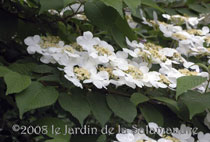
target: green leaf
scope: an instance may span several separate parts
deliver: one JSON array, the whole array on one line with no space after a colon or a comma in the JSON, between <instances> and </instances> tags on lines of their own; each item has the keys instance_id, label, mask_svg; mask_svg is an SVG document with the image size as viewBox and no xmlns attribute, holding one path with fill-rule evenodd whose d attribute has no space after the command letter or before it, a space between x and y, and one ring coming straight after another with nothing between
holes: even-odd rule
<instances>
[{"instance_id":1,"label":"green leaf","mask_svg":"<svg viewBox=\"0 0 210 142\"><path fill-rule=\"evenodd\" d=\"M51 82L49 81L55 82L59 82L60 80L59 76L57 75L46 75L48 76L44 76L38 79L38 81L48 81Z\"/></svg>"},{"instance_id":2,"label":"green leaf","mask_svg":"<svg viewBox=\"0 0 210 142\"><path fill-rule=\"evenodd\" d=\"M48 131L43 131L46 135L52 138L55 138L47 141L49 142L69 142L71 135L67 133L66 135L66 132L65 128L68 127L68 128L71 127L62 120L57 118L51 117L46 117L44 118L39 119L32 123L36 126L46 127L47 128L46 130ZM60 134L56 134L55 131L57 130ZM43 130L45 129L44 127Z\"/></svg>"},{"instance_id":3,"label":"green leaf","mask_svg":"<svg viewBox=\"0 0 210 142\"><path fill-rule=\"evenodd\" d=\"M207 66L201 63L197 63L194 65L197 65L202 68L206 71L209 72L209 70Z\"/></svg>"},{"instance_id":4,"label":"green leaf","mask_svg":"<svg viewBox=\"0 0 210 142\"><path fill-rule=\"evenodd\" d=\"M100 135L97 140L96 142L106 142L107 140L106 139L106 135Z\"/></svg>"},{"instance_id":5,"label":"green leaf","mask_svg":"<svg viewBox=\"0 0 210 142\"><path fill-rule=\"evenodd\" d=\"M63 0L64 2L64 7L65 7L74 2L76 1L74 0Z\"/></svg>"},{"instance_id":6,"label":"green leaf","mask_svg":"<svg viewBox=\"0 0 210 142\"><path fill-rule=\"evenodd\" d=\"M53 87L46 87L41 84L42 83L36 82L32 82L30 86L25 90L19 94L17 94L15 98L16 98L16 102L19 109L19 114L21 119L23 115L23 114L28 111L39 108L51 105L56 102L57 98L58 98L58 94L57 90Z\"/></svg>"},{"instance_id":7,"label":"green leaf","mask_svg":"<svg viewBox=\"0 0 210 142\"><path fill-rule=\"evenodd\" d=\"M165 103L172 106L178 111L179 110L178 103L174 100L164 97L153 97L151 98Z\"/></svg>"},{"instance_id":8,"label":"green leaf","mask_svg":"<svg viewBox=\"0 0 210 142\"><path fill-rule=\"evenodd\" d=\"M31 73L34 69L36 65L37 64L31 63L23 63L25 64L21 63L15 63L11 65L10 64L9 69L10 69L21 74L31 76L32 73Z\"/></svg>"},{"instance_id":9,"label":"green leaf","mask_svg":"<svg viewBox=\"0 0 210 142\"><path fill-rule=\"evenodd\" d=\"M191 4L196 2L196 0L187 0L187 4Z\"/></svg>"},{"instance_id":10,"label":"green leaf","mask_svg":"<svg viewBox=\"0 0 210 142\"><path fill-rule=\"evenodd\" d=\"M109 119L112 113L112 112L109 108L106 102L106 97L104 95L96 94L92 94L88 96L88 100L91 110L98 121L100 122L103 127L105 124Z\"/></svg>"},{"instance_id":11,"label":"green leaf","mask_svg":"<svg viewBox=\"0 0 210 142\"><path fill-rule=\"evenodd\" d=\"M164 120L164 118L162 114L156 107L151 104L141 104L140 106L140 110L145 119L148 123L150 122L154 122L158 124L159 126L163 126Z\"/></svg>"},{"instance_id":12,"label":"green leaf","mask_svg":"<svg viewBox=\"0 0 210 142\"><path fill-rule=\"evenodd\" d=\"M178 14L175 9L167 8L165 8L165 12L170 15L177 15Z\"/></svg>"},{"instance_id":13,"label":"green leaf","mask_svg":"<svg viewBox=\"0 0 210 142\"><path fill-rule=\"evenodd\" d=\"M192 16L197 17L199 15L197 15L192 11L190 9L186 8L178 9L177 7L176 12L177 10L180 14L190 16L194 17Z\"/></svg>"},{"instance_id":14,"label":"green leaf","mask_svg":"<svg viewBox=\"0 0 210 142\"><path fill-rule=\"evenodd\" d=\"M113 112L118 116L128 122L133 122L133 121L137 114L137 110L135 106L129 99L130 98L124 97L122 97L117 95L113 95L109 94L107 97L107 101L108 105Z\"/></svg>"},{"instance_id":15,"label":"green leaf","mask_svg":"<svg viewBox=\"0 0 210 142\"><path fill-rule=\"evenodd\" d=\"M24 90L25 89L31 84L31 80L29 76L22 75L18 73L14 72L10 71L12 72L7 73L4 77L5 82L7 86L7 88L6 95L16 93L18 93Z\"/></svg>"},{"instance_id":16,"label":"green leaf","mask_svg":"<svg viewBox=\"0 0 210 142\"><path fill-rule=\"evenodd\" d=\"M184 76L177 79L176 97L177 98L183 93L188 90L193 88L201 84L207 80L207 78L204 78L200 76Z\"/></svg>"},{"instance_id":17,"label":"green leaf","mask_svg":"<svg viewBox=\"0 0 210 142\"><path fill-rule=\"evenodd\" d=\"M1 66L0 67L0 77L3 77L10 72L11 72L7 67Z\"/></svg>"},{"instance_id":18,"label":"green leaf","mask_svg":"<svg viewBox=\"0 0 210 142\"><path fill-rule=\"evenodd\" d=\"M192 119L194 115L199 114L197 113L201 113L204 112L208 107L210 110L210 93L205 94L201 94L198 92L192 91L188 91L188 92L183 94L180 98L187 107L189 111L190 115L190 119Z\"/></svg>"},{"instance_id":19,"label":"green leaf","mask_svg":"<svg viewBox=\"0 0 210 142\"><path fill-rule=\"evenodd\" d=\"M121 17L117 16L119 17L115 17L115 26L112 26L119 29L119 31L121 31L123 35L127 37L132 40L132 39L136 39L136 37L134 33L130 28L126 20L123 20Z\"/></svg>"},{"instance_id":20,"label":"green leaf","mask_svg":"<svg viewBox=\"0 0 210 142\"><path fill-rule=\"evenodd\" d=\"M111 31L111 33L116 43L122 48L126 48L127 46L125 39L125 36L121 33L117 27L113 27Z\"/></svg>"},{"instance_id":21,"label":"green leaf","mask_svg":"<svg viewBox=\"0 0 210 142\"><path fill-rule=\"evenodd\" d=\"M208 11L209 10L199 4L191 4L189 5L188 5L190 9L199 13L207 13Z\"/></svg>"},{"instance_id":22,"label":"green leaf","mask_svg":"<svg viewBox=\"0 0 210 142\"><path fill-rule=\"evenodd\" d=\"M123 0L133 13L136 14L136 13L138 6L142 5L141 4L141 0Z\"/></svg>"},{"instance_id":23,"label":"green leaf","mask_svg":"<svg viewBox=\"0 0 210 142\"><path fill-rule=\"evenodd\" d=\"M38 73L53 73L51 72L55 69L50 66L46 65L38 65L34 68L33 72Z\"/></svg>"},{"instance_id":24,"label":"green leaf","mask_svg":"<svg viewBox=\"0 0 210 142\"><path fill-rule=\"evenodd\" d=\"M162 12L164 12L164 9L160 8L156 3L155 1L151 0L141 0L141 2L142 4L156 9Z\"/></svg>"},{"instance_id":25,"label":"green leaf","mask_svg":"<svg viewBox=\"0 0 210 142\"><path fill-rule=\"evenodd\" d=\"M47 140L44 142L69 142L69 140L64 140L62 139L56 138L54 139Z\"/></svg>"},{"instance_id":26,"label":"green leaf","mask_svg":"<svg viewBox=\"0 0 210 142\"><path fill-rule=\"evenodd\" d=\"M108 6L110 6L117 10L118 13L123 17L124 17L123 14L123 10L122 12L123 6L122 0L99 0L101 1L107 5Z\"/></svg>"},{"instance_id":27,"label":"green leaf","mask_svg":"<svg viewBox=\"0 0 210 142\"><path fill-rule=\"evenodd\" d=\"M41 8L39 12L40 14L50 9L55 9L56 10L64 8L64 1L62 0L40 0Z\"/></svg>"},{"instance_id":28,"label":"green leaf","mask_svg":"<svg viewBox=\"0 0 210 142\"><path fill-rule=\"evenodd\" d=\"M136 39L136 35L135 34L130 28L126 20L121 18L120 16L114 9L105 5L99 1L94 1L96 2L87 2L85 5L85 11L86 15L88 18L92 23L93 24L104 30L108 31L112 36L118 45L123 48L126 48L127 46L126 42L125 37L127 37L131 40L135 40Z\"/></svg>"},{"instance_id":29,"label":"green leaf","mask_svg":"<svg viewBox=\"0 0 210 142\"><path fill-rule=\"evenodd\" d=\"M145 102L149 100L149 98L144 95L140 93L134 93L131 97L130 99L132 103L133 102L136 106L137 105L141 103Z\"/></svg>"},{"instance_id":30,"label":"green leaf","mask_svg":"<svg viewBox=\"0 0 210 142\"><path fill-rule=\"evenodd\" d=\"M83 124L84 119L90 114L90 108L88 103L85 97L81 94L79 93L77 94L75 93L71 95L67 94L62 93L64 94L60 94L59 100L58 100L61 107L65 110L69 112L75 117L79 120L80 124Z\"/></svg>"}]
</instances>

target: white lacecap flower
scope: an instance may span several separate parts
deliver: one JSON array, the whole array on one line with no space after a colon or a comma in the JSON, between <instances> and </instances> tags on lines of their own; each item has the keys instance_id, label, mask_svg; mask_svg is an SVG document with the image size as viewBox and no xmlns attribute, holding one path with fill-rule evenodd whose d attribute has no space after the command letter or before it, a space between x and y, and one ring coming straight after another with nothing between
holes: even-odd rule
<instances>
[{"instance_id":1,"label":"white lacecap flower","mask_svg":"<svg viewBox=\"0 0 210 142\"><path fill-rule=\"evenodd\" d=\"M39 59L44 63L57 63L60 65L64 66L65 77L77 86L82 88L82 83L91 83L99 89L107 87L110 83L116 85L116 87L124 85L133 88L147 86L147 87L164 88L169 88L171 89L176 87L176 79L182 76L188 75L190 74L202 76L206 76L206 72L201 72L198 66L191 62L189 62L182 57L178 51L181 51L182 54L193 55L197 55L208 52L201 46L204 41L201 37L191 35L178 26L169 25L158 22L159 25L166 29L161 32L166 32L171 30L171 33L167 36L175 37L179 43L179 47L177 49L166 48L150 43L142 43L135 41L130 41L126 39L128 45L131 49L123 49L122 51L114 52L114 48L106 42L96 37L94 37L92 33L88 31L83 33L83 36L78 36L76 45L66 45L57 37L49 36L40 38L38 35L24 39L25 43L28 47L27 50L29 54L39 53L43 56ZM149 71L153 64L159 64L160 66L159 72L157 71ZM172 64L183 64L184 69L173 68ZM206 84L204 83L196 88L203 92ZM202 31L206 34L210 31L205 26ZM109 71L105 70L98 70L102 67L110 67ZM187 39L182 40L183 36ZM194 71L189 71L188 69L192 70Z\"/></svg>"}]
</instances>

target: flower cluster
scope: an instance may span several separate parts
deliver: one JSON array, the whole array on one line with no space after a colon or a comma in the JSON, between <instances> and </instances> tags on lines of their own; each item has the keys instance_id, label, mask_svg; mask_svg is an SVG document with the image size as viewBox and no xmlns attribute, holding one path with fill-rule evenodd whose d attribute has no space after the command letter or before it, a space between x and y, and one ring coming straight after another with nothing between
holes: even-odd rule
<instances>
[{"instance_id":1,"label":"flower cluster","mask_svg":"<svg viewBox=\"0 0 210 142\"><path fill-rule=\"evenodd\" d=\"M203 134L205 133L201 132L198 132L197 134L196 130L193 130L193 128L189 127L184 124L181 125L180 128L173 128L173 132L170 128L165 129L161 127L159 127L156 123L150 122L148 125L150 130L147 132L154 135L155 134L159 135L159 139L157 140L151 138L144 133L140 130L132 130L128 129L122 133L118 133L115 138L119 141L114 141L117 142L210 142L210 133ZM197 135L197 139L193 138Z\"/></svg>"},{"instance_id":2,"label":"flower cluster","mask_svg":"<svg viewBox=\"0 0 210 142\"><path fill-rule=\"evenodd\" d=\"M166 24L168 23L158 21L154 13L154 20L149 20L151 21L146 20L143 16L144 22L142 23L148 24L146 25L158 27L165 37L170 38L176 41L178 45L176 49L179 53L188 57L191 56L207 56L207 58L210 58L210 48L210 32L209 27L205 26L200 29L197 28L199 22L205 19L205 17L198 18L196 17L186 17L178 15L174 15L172 16L165 14L162 16L171 22L171 24ZM181 25L186 25L185 28ZM210 59L209 62L210 64Z\"/></svg>"},{"instance_id":3,"label":"flower cluster","mask_svg":"<svg viewBox=\"0 0 210 142\"><path fill-rule=\"evenodd\" d=\"M100 89L105 88L110 84L117 86L115 87L126 85L132 88L141 87L169 88L172 89L176 87L176 79L183 76L199 76L208 77L208 73L200 70L199 66L186 60L181 54L183 54L182 48L188 50L199 51L197 52L188 52L188 54L202 53L203 54L209 54L209 52L204 46L196 46L201 44L196 41L197 37L194 33L190 35L190 31L183 32L183 28L160 22L158 22L164 34L180 42L180 46L176 49L169 48L156 45L150 42L143 43L135 41L130 41L127 39L128 48L125 48L121 51L115 52L113 46L97 37L93 37L92 32L84 32L83 36L78 36L76 43L66 44L57 37L53 36L41 37L37 35L25 39L25 44L28 45L27 51L30 54L38 53L42 55L40 60L44 63L57 63L63 67L58 69L65 71L65 78L72 82L76 86L83 88L83 84L90 83ZM205 27L200 31L201 35L205 35L202 39L203 42L209 40L205 40L209 32L209 28ZM196 88L201 92L204 92L207 84L207 82ZM160 66L159 71L151 71L151 68L156 64ZM185 41L180 39L187 34ZM188 47L185 43L187 43L190 42ZM192 20L189 24L193 24Z\"/></svg>"}]
</instances>

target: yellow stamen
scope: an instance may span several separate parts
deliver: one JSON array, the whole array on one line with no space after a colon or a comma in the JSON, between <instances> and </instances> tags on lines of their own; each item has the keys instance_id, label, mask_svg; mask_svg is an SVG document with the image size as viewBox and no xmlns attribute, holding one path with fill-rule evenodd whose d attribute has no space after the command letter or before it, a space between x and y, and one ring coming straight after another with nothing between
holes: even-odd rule
<instances>
[{"instance_id":1,"label":"yellow stamen","mask_svg":"<svg viewBox=\"0 0 210 142\"><path fill-rule=\"evenodd\" d=\"M85 69L80 67L75 67L74 70L74 72L79 80L91 79L90 78L90 72L89 74L88 70Z\"/></svg>"}]
</instances>

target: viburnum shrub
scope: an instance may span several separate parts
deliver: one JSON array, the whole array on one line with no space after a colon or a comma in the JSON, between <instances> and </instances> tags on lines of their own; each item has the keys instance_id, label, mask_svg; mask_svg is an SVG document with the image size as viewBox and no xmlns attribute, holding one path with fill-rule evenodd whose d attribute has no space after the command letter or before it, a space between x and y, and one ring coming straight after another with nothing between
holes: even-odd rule
<instances>
[{"instance_id":1,"label":"viburnum shrub","mask_svg":"<svg viewBox=\"0 0 210 142\"><path fill-rule=\"evenodd\" d=\"M3 22L0 22L0 62L0 93L0 137L3 141L62 142L110 142L210 142L210 49L210 22L209 18L210 6L209 1L184 1L122 0L93 0L89 1L83 0L33 0L7 1L1 0L0 13Z\"/></svg>"}]
</instances>

